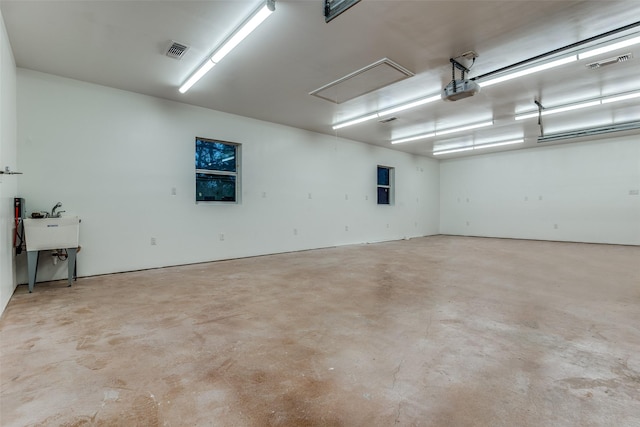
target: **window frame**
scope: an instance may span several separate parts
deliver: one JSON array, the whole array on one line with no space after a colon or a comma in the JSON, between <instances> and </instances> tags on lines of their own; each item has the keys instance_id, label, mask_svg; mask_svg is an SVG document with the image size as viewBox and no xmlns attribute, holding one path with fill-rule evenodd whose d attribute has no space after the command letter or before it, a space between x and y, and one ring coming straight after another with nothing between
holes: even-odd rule
<instances>
[{"instance_id":1,"label":"window frame","mask_svg":"<svg viewBox=\"0 0 640 427\"><path fill-rule=\"evenodd\" d=\"M216 139L201 137L195 137L194 156L194 165L195 171L194 175L195 179L194 183L196 187L194 194L196 204L204 203L205 204L222 204L226 205L233 204L241 204L241 150L242 144L234 142ZM226 171L214 169L197 169L195 162L195 154L198 152L197 147L198 141L217 143L229 146L233 146L235 149L235 171ZM234 200L198 200L197 187L198 174L201 174L218 177L231 176L235 178L235 191Z\"/></svg>"},{"instance_id":2,"label":"window frame","mask_svg":"<svg viewBox=\"0 0 640 427\"><path fill-rule=\"evenodd\" d=\"M388 166L384 165L377 165L376 172L376 197L377 205L382 205L393 206L395 203L395 167ZM389 181L388 185L380 184L378 178L380 169L385 169L388 171L388 175ZM379 191L382 187L388 189L388 203L380 203Z\"/></svg>"}]
</instances>

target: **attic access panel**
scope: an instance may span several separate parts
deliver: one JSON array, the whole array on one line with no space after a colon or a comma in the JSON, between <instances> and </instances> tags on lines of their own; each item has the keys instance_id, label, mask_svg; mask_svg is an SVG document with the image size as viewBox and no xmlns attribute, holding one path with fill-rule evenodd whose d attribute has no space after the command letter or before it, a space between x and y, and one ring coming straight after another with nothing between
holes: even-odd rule
<instances>
[{"instance_id":1,"label":"attic access panel","mask_svg":"<svg viewBox=\"0 0 640 427\"><path fill-rule=\"evenodd\" d=\"M309 94L337 104L353 99L415 75L413 72L387 58L383 58L373 63L312 91Z\"/></svg>"},{"instance_id":2,"label":"attic access panel","mask_svg":"<svg viewBox=\"0 0 640 427\"><path fill-rule=\"evenodd\" d=\"M360 1L361 0L324 0L324 6L325 22L327 23Z\"/></svg>"}]
</instances>

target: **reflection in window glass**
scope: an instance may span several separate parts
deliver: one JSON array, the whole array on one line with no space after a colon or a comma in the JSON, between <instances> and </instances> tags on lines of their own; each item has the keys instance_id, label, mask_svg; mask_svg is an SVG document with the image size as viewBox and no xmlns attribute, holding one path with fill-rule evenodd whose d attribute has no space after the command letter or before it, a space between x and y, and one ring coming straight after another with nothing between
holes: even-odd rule
<instances>
[{"instance_id":1,"label":"reflection in window glass","mask_svg":"<svg viewBox=\"0 0 640 427\"><path fill-rule=\"evenodd\" d=\"M379 187L378 188L378 204L389 204L389 188Z\"/></svg>"},{"instance_id":2,"label":"reflection in window glass","mask_svg":"<svg viewBox=\"0 0 640 427\"><path fill-rule=\"evenodd\" d=\"M215 201L236 202L236 177L232 176L207 174L198 173L196 176L196 192L198 201Z\"/></svg>"},{"instance_id":3,"label":"reflection in window glass","mask_svg":"<svg viewBox=\"0 0 640 427\"><path fill-rule=\"evenodd\" d=\"M237 146L220 142L206 140L196 139L196 151L195 155L196 169L224 171L236 171L236 152Z\"/></svg>"},{"instance_id":4,"label":"reflection in window glass","mask_svg":"<svg viewBox=\"0 0 640 427\"><path fill-rule=\"evenodd\" d=\"M393 182L394 168L390 167L382 166L377 166L377 204L389 205L393 204Z\"/></svg>"},{"instance_id":5,"label":"reflection in window glass","mask_svg":"<svg viewBox=\"0 0 640 427\"><path fill-rule=\"evenodd\" d=\"M384 185L388 186L389 184L389 168L379 166L378 169L378 185Z\"/></svg>"},{"instance_id":6,"label":"reflection in window glass","mask_svg":"<svg viewBox=\"0 0 640 427\"><path fill-rule=\"evenodd\" d=\"M196 179L196 201L237 202L238 188L239 152L240 148L239 144L201 138L196 138L195 157Z\"/></svg>"}]
</instances>

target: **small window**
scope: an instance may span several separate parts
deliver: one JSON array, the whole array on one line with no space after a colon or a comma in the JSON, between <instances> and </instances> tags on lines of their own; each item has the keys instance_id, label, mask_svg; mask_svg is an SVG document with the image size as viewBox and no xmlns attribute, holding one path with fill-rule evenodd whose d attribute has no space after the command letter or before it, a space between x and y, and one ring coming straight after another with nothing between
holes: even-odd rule
<instances>
[{"instance_id":1,"label":"small window","mask_svg":"<svg viewBox=\"0 0 640 427\"><path fill-rule=\"evenodd\" d=\"M195 157L196 202L207 201L236 203L238 199L239 181L239 160L240 144L201 138L196 138Z\"/></svg>"},{"instance_id":2,"label":"small window","mask_svg":"<svg viewBox=\"0 0 640 427\"><path fill-rule=\"evenodd\" d=\"M394 172L394 168L390 167L382 166L377 166L377 204L389 205L393 204L393 194Z\"/></svg>"}]
</instances>

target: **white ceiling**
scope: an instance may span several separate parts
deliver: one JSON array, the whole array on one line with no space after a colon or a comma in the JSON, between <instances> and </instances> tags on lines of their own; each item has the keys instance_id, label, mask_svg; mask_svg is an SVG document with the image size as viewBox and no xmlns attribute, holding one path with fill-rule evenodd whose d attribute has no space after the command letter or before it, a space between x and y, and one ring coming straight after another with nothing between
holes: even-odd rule
<instances>
[{"instance_id":1,"label":"white ceiling","mask_svg":"<svg viewBox=\"0 0 640 427\"><path fill-rule=\"evenodd\" d=\"M640 16L640 1L443 1L363 0L329 23L324 22L322 0L276 0L276 12L185 95L176 89L259 4L256 0L211 1L165 0L125 1L53 1L0 0L0 6L18 67L30 69L291 126L429 156L434 146L487 143L525 136L526 144L492 149L497 150L537 146L538 121L514 122L514 112L534 109L534 96L548 106L609 94L639 89L640 45L602 56L633 52L633 60L594 70L586 70L586 60L486 88L474 97L452 102L439 101L396 115L398 120L385 124L372 121L334 131L331 125L398 103L436 93L451 80L450 58L472 49L480 55L470 73L470 78L635 22ZM310 96L309 92L386 57L415 73L413 77L340 104ZM640 119L640 100L545 118L545 132ZM495 120L493 128L391 146L390 139L486 120ZM163 55L172 39L190 46L182 60L176 60Z\"/></svg>"}]
</instances>

